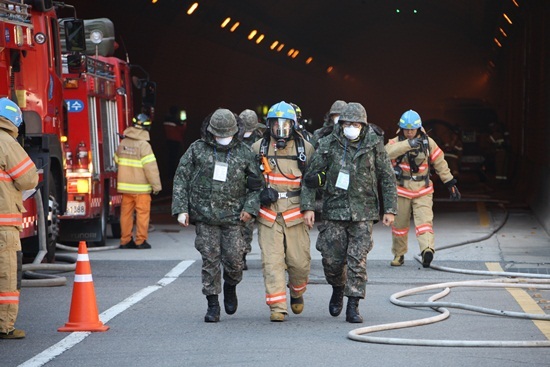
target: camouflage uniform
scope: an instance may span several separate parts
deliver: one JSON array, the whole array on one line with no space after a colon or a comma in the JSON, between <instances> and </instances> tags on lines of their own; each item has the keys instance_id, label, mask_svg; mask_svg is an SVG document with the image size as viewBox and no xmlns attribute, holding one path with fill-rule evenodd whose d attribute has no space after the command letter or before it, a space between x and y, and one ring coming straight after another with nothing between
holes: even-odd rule
<instances>
[{"instance_id":1,"label":"camouflage uniform","mask_svg":"<svg viewBox=\"0 0 550 367\"><path fill-rule=\"evenodd\" d=\"M255 112L251 110L245 110L239 115L243 121L245 129L245 131L252 131L251 135L247 137L243 137L243 142L250 147L258 140L262 138L262 134L257 130L258 124L258 120L257 116ZM245 256L252 251L251 244L253 238L253 233L255 221L256 220L252 219L244 224L243 229L243 238L245 246L244 252ZM245 260L245 270L246 268L246 258Z\"/></svg>"},{"instance_id":2,"label":"camouflage uniform","mask_svg":"<svg viewBox=\"0 0 550 367\"><path fill-rule=\"evenodd\" d=\"M326 181L324 185L322 215L324 221L315 247L322 253L322 261L327 282L336 287L345 286L344 294L349 297L364 298L367 278L366 267L367 254L372 248L372 225L379 220L379 209L378 187L380 183L385 213L395 214L397 210L396 204L397 200L395 178L390 162L383 145L383 133L381 129L371 124L363 125L360 136L353 142L343 135L342 129L335 129L334 133L320 140L319 145L305 174L305 180L322 172L326 172ZM315 188L305 186L302 190L302 210L314 210ZM349 185L347 190L336 187L340 170L346 170L349 174Z\"/></svg>"},{"instance_id":3,"label":"camouflage uniform","mask_svg":"<svg viewBox=\"0 0 550 367\"><path fill-rule=\"evenodd\" d=\"M208 128L209 116L202 125L202 138L192 143L180 160L174 179L172 214L176 216L181 213L189 213L190 224L196 224L196 235L195 246L201 254L203 262L202 271L203 295L218 295L221 291L221 277L220 264L223 265L224 271L223 277L226 282L234 286L242 280L242 263L244 248L242 237L242 223L240 219L241 212L246 211L255 217L259 212L259 191L247 190L247 177L262 178L251 150L247 145L242 143L242 126L229 145L219 145ZM216 162L226 163L228 172L225 182L214 179Z\"/></svg>"}]
</instances>

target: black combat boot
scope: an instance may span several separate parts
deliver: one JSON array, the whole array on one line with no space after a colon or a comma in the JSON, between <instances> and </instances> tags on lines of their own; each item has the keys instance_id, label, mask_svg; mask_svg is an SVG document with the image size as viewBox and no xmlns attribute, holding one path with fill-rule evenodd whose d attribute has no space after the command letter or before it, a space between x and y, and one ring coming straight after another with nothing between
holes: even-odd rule
<instances>
[{"instance_id":1,"label":"black combat boot","mask_svg":"<svg viewBox=\"0 0 550 367\"><path fill-rule=\"evenodd\" d=\"M208 305L207 312L204 318L205 322L218 322L220 319L220 307L218 299L218 295L208 295L207 297Z\"/></svg>"},{"instance_id":2,"label":"black combat boot","mask_svg":"<svg viewBox=\"0 0 550 367\"><path fill-rule=\"evenodd\" d=\"M333 286L333 291L329 304L329 313L333 316L335 317L339 316L343 308L344 286Z\"/></svg>"},{"instance_id":3,"label":"black combat boot","mask_svg":"<svg viewBox=\"0 0 550 367\"><path fill-rule=\"evenodd\" d=\"M224 304L225 312L230 315L234 314L236 312L238 305L238 301L236 293L236 285L231 285L226 282L224 282L223 290L224 292Z\"/></svg>"},{"instance_id":4,"label":"black combat boot","mask_svg":"<svg viewBox=\"0 0 550 367\"><path fill-rule=\"evenodd\" d=\"M359 302L359 298L357 297L349 297L348 300L346 314L346 321L350 323L362 323L363 319L359 312L358 306Z\"/></svg>"}]
</instances>

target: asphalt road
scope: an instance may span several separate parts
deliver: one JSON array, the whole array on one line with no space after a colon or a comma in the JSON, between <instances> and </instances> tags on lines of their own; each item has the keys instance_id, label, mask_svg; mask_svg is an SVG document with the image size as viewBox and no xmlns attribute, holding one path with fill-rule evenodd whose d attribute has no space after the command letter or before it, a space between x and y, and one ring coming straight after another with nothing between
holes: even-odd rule
<instances>
[{"instance_id":1,"label":"asphalt road","mask_svg":"<svg viewBox=\"0 0 550 367\"><path fill-rule=\"evenodd\" d=\"M355 328L430 317L440 313L428 308L410 308L394 306L389 299L392 294L408 289L438 283L482 279L487 277L422 268L412 257L418 249L413 240L404 266L395 269L388 265L391 259L389 229L377 224L375 228L375 249L369 254L367 296L359 305L365 320L363 324L346 324L345 316L331 317L327 310L332 288L325 283L319 253L313 248L317 232L312 230L312 266L310 283L305 298L305 309L301 315L290 314L284 323L270 323L269 308L265 304L259 249L255 240L243 281L238 287L239 307L236 314L230 316L222 312L220 323L208 324L203 321L207 302L201 291L199 254L193 247L194 229L155 223L149 239L153 250L114 250L89 252L98 309L109 330L95 333L64 333L56 331L68 321L73 285L73 274L65 272L69 283L60 287L26 287L22 290L20 313L17 325L28 333L24 340L0 340L1 366L177 366L499 366L550 366L550 348L470 347L435 347L364 343L350 340L346 335ZM524 230L520 223L530 220L529 213L511 213L505 227L494 236L485 241L436 252L435 265L484 271L494 264L510 270L514 267L537 269L542 273L548 269L550 258L548 236L532 226ZM425 326L381 332L376 336L422 340L462 340L549 341L550 334L545 334L550 322L487 315L460 309L450 309L451 315L447 320ZM435 231L442 245L487 235L503 218L503 212L489 211L490 224L482 225L475 211L437 214ZM521 312L522 305L507 289L471 288L454 288L442 301L468 304L488 308ZM532 288L524 293L548 314L550 310L550 291ZM406 298L412 301L424 301L439 291L430 291ZM111 239L107 245L117 245L117 240Z\"/></svg>"}]
</instances>

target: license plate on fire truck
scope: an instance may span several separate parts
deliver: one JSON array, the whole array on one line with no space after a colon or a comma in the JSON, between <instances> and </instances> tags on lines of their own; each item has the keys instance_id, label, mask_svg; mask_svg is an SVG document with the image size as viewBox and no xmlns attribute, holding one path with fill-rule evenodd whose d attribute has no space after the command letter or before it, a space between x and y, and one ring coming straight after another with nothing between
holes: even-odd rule
<instances>
[{"instance_id":1,"label":"license plate on fire truck","mask_svg":"<svg viewBox=\"0 0 550 367\"><path fill-rule=\"evenodd\" d=\"M67 204L67 215L85 215L86 211L86 206L85 202L73 201L69 201Z\"/></svg>"}]
</instances>

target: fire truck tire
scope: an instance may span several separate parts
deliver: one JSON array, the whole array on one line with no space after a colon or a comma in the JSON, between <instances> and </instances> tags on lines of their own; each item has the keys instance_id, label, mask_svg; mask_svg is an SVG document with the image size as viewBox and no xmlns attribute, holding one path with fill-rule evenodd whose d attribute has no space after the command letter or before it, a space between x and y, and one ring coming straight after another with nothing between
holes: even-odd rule
<instances>
[{"instance_id":1,"label":"fire truck tire","mask_svg":"<svg viewBox=\"0 0 550 367\"><path fill-rule=\"evenodd\" d=\"M94 245L97 246L102 247L106 245L107 233L107 227L109 211L109 206L107 203L109 203L108 192L108 190L104 191L106 192L103 202L107 204L103 206L100 217L98 218L100 231L101 232L101 236L99 241L94 242Z\"/></svg>"},{"instance_id":2,"label":"fire truck tire","mask_svg":"<svg viewBox=\"0 0 550 367\"><path fill-rule=\"evenodd\" d=\"M35 11L36 10L42 12L50 10L53 6L53 1L51 0L26 0L23 2L27 5L31 5Z\"/></svg>"},{"instance_id":3,"label":"fire truck tire","mask_svg":"<svg viewBox=\"0 0 550 367\"><path fill-rule=\"evenodd\" d=\"M47 262L52 263L55 261L55 256L57 239L59 230L59 222L58 215L59 207L57 197L57 188L56 181L52 173L50 171L48 178L49 182L48 211L46 221L46 243L47 253L46 258Z\"/></svg>"}]
</instances>

